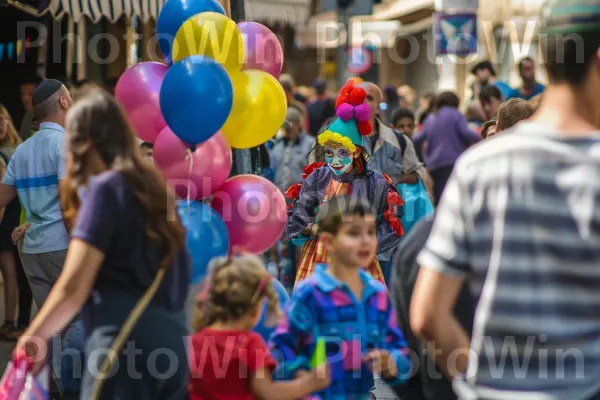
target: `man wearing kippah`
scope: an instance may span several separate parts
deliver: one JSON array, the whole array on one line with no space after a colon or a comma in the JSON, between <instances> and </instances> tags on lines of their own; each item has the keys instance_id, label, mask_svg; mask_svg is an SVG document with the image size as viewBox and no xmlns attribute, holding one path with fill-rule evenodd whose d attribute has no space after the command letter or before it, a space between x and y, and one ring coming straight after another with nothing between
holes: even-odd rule
<instances>
[{"instance_id":1,"label":"man wearing kippah","mask_svg":"<svg viewBox=\"0 0 600 400\"><path fill-rule=\"evenodd\" d=\"M454 388L460 399L513 400L600 400L600 0L548 0L542 14L542 46L550 83L536 113L529 119L465 152L458 161L440 202L431 234L417 261L421 266L412 299L410 317L412 329L428 345L438 364L454 382ZM453 308L459 292L466 283L477 303L471 340L454 315Z\"/></svg>"},{"instance_id":2,"label":"man wearing kippah","mask_svg":"<svg viewBox=\"0 0 600 400\"><path fill-rule=\"evenodd\" d=\"M25 271L30 284L33 296L38 308L42 306L54 284L60 275L66 256L69 240L69 236L64 225L59 198L59 183L66 173L65 134L64 127L66 114L72 102L69 92L59 80L49 79L42 82L35 90L32 97L34 117L40 121L40 128L38 132L18 147L9 164L0 184L0 207L6 206L17 194L25 210L29 226L26 231L21 255ZM71 323L63 337L61 347L52 346L48 351L55 351L62 348L76 351L75 356L71 350L69 356L61 360L61 354L52 354L52 366L57 377L60 388L68 397L76 396L80 386L80 374L73 370L77 364L82 362L80 355L83 349L82 323L79 317Z\"/></svg>"}]
</instances>

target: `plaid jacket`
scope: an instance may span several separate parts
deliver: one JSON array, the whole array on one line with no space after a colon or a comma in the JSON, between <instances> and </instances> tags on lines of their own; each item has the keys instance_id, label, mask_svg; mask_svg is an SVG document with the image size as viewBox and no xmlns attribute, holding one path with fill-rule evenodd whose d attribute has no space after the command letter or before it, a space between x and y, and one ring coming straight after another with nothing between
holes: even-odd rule
<instances>
[{"instance_id":1,"label":"plaid jacket","mask_svg":"<svg viewBox=\"0 0 600 400\"><path fill-rule=\"evenodd\" d=\"M285 318L271 338L271 345L273 353L278 360L278 370L275 375L280 378L291 379L298 370L309 370L311 357L319 338L325 338L327 357L331 367L332 379L331 385L326 391L316 394L315 398L331 400L351 400L366 399L374 384L373 376L368 366L362 359L370 351L376 349L388 350L396 361L400 375L398 379L389 383L393 385L404 381L411 370L410 359L407 355L407 344L403 335L397 326L395 313L392 307L385 287L365 272L360 272L364 285L363 298L358 302L347 285L335 278L326 271L326 265L318 265L314 274L297 285L292 295Z\"/></svg>"}]
</instances>

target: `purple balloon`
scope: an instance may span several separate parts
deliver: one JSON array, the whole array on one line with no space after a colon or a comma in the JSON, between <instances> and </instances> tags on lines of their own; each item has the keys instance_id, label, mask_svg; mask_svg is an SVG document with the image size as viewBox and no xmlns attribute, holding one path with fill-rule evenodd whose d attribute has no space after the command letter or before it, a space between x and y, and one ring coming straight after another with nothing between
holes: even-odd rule
<instances>
[{"instance_id":1,"label":"purple balloon","mask_svg":"<svg viewBox=\"0 0 600 400\"><path fill-rule=\"evenodd\" d=\"M283 69L283 50L280 42L273 32L264 25L254 22L240 22L238 26L244 38L244 42L246 51L246 59L242 70L248 70L252 69L264 71L278 79Z\"/></svg>"},{"instance_id":2,"label":"purple balloon","mask_svg":"<svg viewBox=\"0 0 600 400\"><path fill-rule=\"evenodd\" d=\"M227 179L231 170L232 160L231 150L224 136L219 132L206 141L196 146L195 152L193 150L191 161L188 157L190 146L181 141L172 131L169 127L165 127L157 137L154 148L154 159L157 166L164 174L169 184L180 198L188 198L188 187L191 200L202 200L207 198L219 189ZM190 175L190 162L192 170Z\"/></svg>"},{"instance_id":3,"label":"purple balloon","mask_svg":"<svg viewBox=\"0 0 600 400\"><path fill-rule=\"evenodd\" d=\"M231 249L247 252L253 254L260 254L274 245L283 233L287 220L287 210L285 198L281 192L273 183L262 177L255 175L239 175L228 179L214 195L211 204L213 208L223 219L228 229Z\"/></svg>"},{"instance_id":4,"label":"purple balloon","mask_svg":"<svg viewBox=\"0 0 600 400\"><path fill-rule=\"evenodd\" d=\"M159 99L160 89L165 75L168 69L167 65L156 62L143 62L135 65L124 72L119 79L115 91L115 96L124 108L125 112L137 135L140 139L146 142L154 143L158 135L166 125L161 112Z\"/></svg>"}]
</instances>

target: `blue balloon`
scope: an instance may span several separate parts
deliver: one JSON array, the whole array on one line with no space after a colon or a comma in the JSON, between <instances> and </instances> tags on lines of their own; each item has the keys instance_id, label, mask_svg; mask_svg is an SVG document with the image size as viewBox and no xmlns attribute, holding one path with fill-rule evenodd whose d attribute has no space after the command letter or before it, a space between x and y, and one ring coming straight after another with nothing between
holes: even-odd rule
<instances>
[{"instance_id":1,"label":"blue balloon","mask_svg":"<svg viewBox=\"0 0 600 400\"><path fill-rule=\"evenodd\" d=\"M221 217L208 205L195 201L191 201L188 206L188 201L179 201L177 209L183 224L186 228L186 246L192 262L192 271L191 284L199 283L207 273L209 262L216 257L227 257L229 250L229 240L227 228Z\"/></svg>"},{"instance_id":2,"label":"blue balloon","mask_svg":"<svg viewBox=\"0 0 600 400\"><path fill-rule=\"evenodd\" d=\"M168 0L161 10L156 23L156 31L159 48L165 57L169 57L172 50L172 46L176 33L185 21L197 14L204 12L216 12L224 15L226 14L220 3L216 0Z\"/></svg>"},{"instance_id":3,"label":"blue balloon","mask_svg":"<svg viewBox=\"0 0 600 400\"><path fill-rule=\"evenodd\" d=\"M259 334L263 337L265 341L268 341L270 337L275 331L277 327L269 327L265 326L267 319L267 305L265 302L262 312L261 318L259 322L254 329L255 332ZM285 310L290 299L289 295L282 283L277 280L273 279L272 280L273 285L279 297L279 302L280 308L283 312Z\"/></svg>"},{"instance_id":4,"label":"blue balloon","mask_svg":"<svg viewBox=\"0 0 600 400\"><path fill-rule=\"evenodd\" d=\"M211 58L196 55L185 58L171 66L166 74L161 87L160 96L160 105L162 114L170 129L184 142L190 144L198 144L204 142L218 132L227 120L231 111L233 102L233 87L230 77L223 67Z\"/></svg>"}]
</instances>

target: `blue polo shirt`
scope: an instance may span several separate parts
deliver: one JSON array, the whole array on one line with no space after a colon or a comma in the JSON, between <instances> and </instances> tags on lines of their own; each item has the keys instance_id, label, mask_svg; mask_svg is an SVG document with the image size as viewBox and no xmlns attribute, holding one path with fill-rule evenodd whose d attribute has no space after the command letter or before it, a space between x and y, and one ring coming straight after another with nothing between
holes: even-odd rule
<instances>
[{"instance_id":1,"label":"blue polo shirt","mask_svg":"<svg viewBox=\"0 0 600 400\"><path fill-rule=\"evenodd\" d=\"M33 136L18 147L9 164L2 180L4 184L16 187L21 203L26 211L27 219L31 224L25 235L23 248L23 252L27 254L37 254L68 249L69 238L64 224L60 207L59 192L59 182L66 174L66 156L64 148L65 138L65 132L63 127L55 123L44 122L40 124L40 130Z\"/></svg>"},{"instance_id":2,"label":"blue polo shirt","mask_svg":"<svg viewBox=\"0 0 600 400\"><path fill-rule=\"evenodd\" d=\"M530 100L537 95L543 93L545 89L545 86L539 83L536 83L536 85L532 93L528 95L524 95L520 92L520 88L518 88L512 89L507 100L509 99L516 98L520 98L525 100L528 101Z\"/></svg>"}]
</instances>

